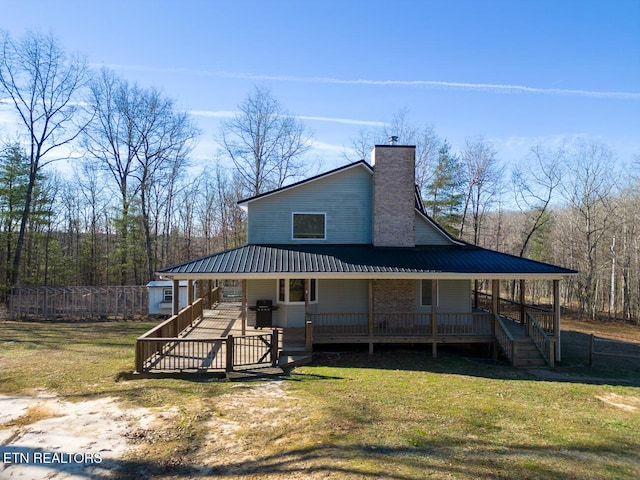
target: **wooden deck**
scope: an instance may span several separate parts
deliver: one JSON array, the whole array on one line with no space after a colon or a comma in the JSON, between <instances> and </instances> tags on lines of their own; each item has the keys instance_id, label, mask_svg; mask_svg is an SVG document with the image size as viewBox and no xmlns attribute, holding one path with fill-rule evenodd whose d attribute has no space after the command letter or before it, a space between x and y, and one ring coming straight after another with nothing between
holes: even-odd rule
<instances>
[{"instance_id":1,"label":"wooden deck","mask_svg":"<svg viewBox=\"0 0 640 480\"><path fill-rule=\"evenodd\" d=\"M201 318L185 329L178 337L154 340L163 345L159 348L153 346L160 352L145 362L144 373L189 373L226 375L230 373L229 365L233 365L235 375L245 375L252 371L275 374L282 373L282 368L310 360L310 355L301 355L297 332L286 337L293 341L290 345L284 338L282 330L247 328L243 336L240 303L222 302L213 309L204 309ZM274 337L278 345L271 345ZM228 345L233 345L232 356Z\"/></svg>"},{"instance_id":2,"label":"wooden deck","mask_svg":"<svg viewBox=\"0 0 640 480\"><path fill-rule=\"evenodd\" d=\"M183 338L200 339L232 336L237 337L242 336L241 304L232 302L222 302L214 309L203 311L203 317L199 322L195 323L192 329ZM280 351L300 351L304 349L304 328L278 328L279 332L279 340L278 347ZM269 328L259 329L250 326L246 326L245 335L250 336L271 332Z\"/></svg>"},{"instance_id":3,"label":"wooden deck","mask_svg":"<svg viewBox=\"0 0 640 480\"><path fill-rule=\"evenodd\" d=\"M237 374L259 370L266 372L270 369L275 373L283 373L278 368L311 362L311 355L306 349L304 328L255 329L247 325L243 335L240 303L222 302L212 309L202 310L202 316L183 330L177 337L173 335L151 336L143 340L152 354L147 354L142 373L187 373L228 375L232 370ZM456 331L439 332L435 337L429 332L397 332L391 335L376 331L373 336L335 331L325 332L313 326L314 343L369 343L370 351L373 352L373 344L392 343L432 343L435 357L437 344L470 343L493 343L496 339L481 325L476 321L478 325L467 332L456 325ZM526 357L513 362L525 365L540 364L540 358L523 325L503 318L503 322L516 346L517 355ZM476 320L484 318L479 315Z\"/></svg>"}]
</instances>

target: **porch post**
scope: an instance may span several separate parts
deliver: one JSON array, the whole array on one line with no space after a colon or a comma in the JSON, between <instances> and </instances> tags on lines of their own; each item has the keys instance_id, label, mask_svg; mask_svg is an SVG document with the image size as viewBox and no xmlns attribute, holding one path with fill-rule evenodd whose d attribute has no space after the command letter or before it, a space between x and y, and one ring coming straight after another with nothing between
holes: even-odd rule
<instances>
[{"instance_id":1,"label":"porch post","mask_svg":"<svg viewBox=\"0 0 640 480\"><path fill-rule=\"evenodd\" d=\"M192 307L193 305L193 297L194 289L193 280L189 279L188 281L187 279L187 306ZM191 323L195 320L194 315L194 309L192 308L190 310Z\"/></svg>"},{"instance_id":2,"label":"porch post","mask_svg":"<svg viewBox=\"0 0 640 480\"><path fill-rule=\"evenodd\" d=\"M561 329L560 318L561 314L560 297L559 280L553 280L553 296L554 326L554 332L556 340L556 350L555 352L557 361L561 361L561 348L560 341Z\"/></svg>"},{"instance_id":3,"label":"porch post","mask_svg":"<svg viewBox=\"0 0 640 480\"><path fill-rule=\"evenodd\" d=\"M492 312L499 315L499 307L500 285L500 281L496 279L492 280Z\"/></svg>"},{"instance_id":4,"label":"porch post","mask_svg":"<svg viewBox=\"0 0 640 480\"><path fill-rule=\"evenodd\" d=\"M431 333L433 338L432 349L432 354L435 359L437 356L437 337L438 333L437 314L437 303L438 281L437 279L433 279L431 285Z\"/></svg>"},{"instance_id":5,"label":"porch post","mask_svg":"<svg viewBox=\"0 0 640 480\"><path fill-rule=\"evenodd\" d=\"M369 341L369 354L373 354L373 341L372 341L374 334L374 309L373 286L373 279L369 279L368 282L368 326L367 326Z\"/></svg>"},{"instance_id":6,"label":"porch post","mask_svg":"<svg viewBox=\"0 0 640 480\"><path fill-rule=\"evenodd\" d=\"M307 320L309 312L309 303L310 283L310 279L306 278L304 280L304 288L305 310L305 324Z\"/></svg>"},{"instance_id":7,"label":"porch post","mask_svg":"<svg viewBox=\"0 0 640 480\"><path fill-rule=\"evenodd\" d=\"M477 309L478 307L478 303L479 295L478 290L479 286L479 282L476 278L474 281L474 302L473 307Z\"/></svg>"},{"instance_id":8,"label":"porch post","mask_svg":"<svg viewBox=\"0 0 640 480\"><path fill-rule=\"evenodd\" d=\"M242 335L245 336L246 334L247 309L247 280L243 279L241 282L242 294L241 299L241 327Z\"/></svg>"},{"instance_id":9,"label":"porch post","mask_svg":"<svg viewBox=\"0 0 640 480\"><path fill-rule=\"evenodd\" d=\"M172 291L173 295L172 302L173 303L172 308L172 315L177 315L179 311L179 298L180 294L179 287L179 279L173 278L172 281Z\"/></svg>"},{"instance_id":10,"label":"porch post","mask_svg":"<svg viewBox=\"0 0 640 480\"><path fill-rule=\"evenodd\" d=\"M498 354L498 346L496 336L496 324L495 315L499 315L499 306L500 284L500 280L492 280L491 288L492 290L492 307L491 307L494 317L492 320L492 335L494 339L492 346L492 357L494 361L497 360Z\"/></svg>"},{"instance_id":11,"label":"porch post","mask_svg":"<svg viewBox=\"0 0 640 480\"><path fill-rule=\"evenodd\" d=\"M520 309L520 313L521 323L525 325L527 324L527 321L525 305L525 280L521 278L520 283L520 293L519 297Z\"/></svg>"}]
</instances>

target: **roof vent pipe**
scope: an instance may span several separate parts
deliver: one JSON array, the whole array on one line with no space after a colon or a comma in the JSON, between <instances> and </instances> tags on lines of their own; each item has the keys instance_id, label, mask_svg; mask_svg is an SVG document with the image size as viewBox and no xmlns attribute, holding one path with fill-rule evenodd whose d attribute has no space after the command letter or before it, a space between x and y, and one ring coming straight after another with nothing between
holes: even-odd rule
<instances>
[{"instance_id":1,"label":"roof vent pipe","mask_svg":"<svg viewBox=\"0 0 640 480\"><path fill-rule=\"evenodd\" d=\"M397 145L398 143L398 136L390 136L389 139L389 145Z\"/></svg>"}]
</instances>

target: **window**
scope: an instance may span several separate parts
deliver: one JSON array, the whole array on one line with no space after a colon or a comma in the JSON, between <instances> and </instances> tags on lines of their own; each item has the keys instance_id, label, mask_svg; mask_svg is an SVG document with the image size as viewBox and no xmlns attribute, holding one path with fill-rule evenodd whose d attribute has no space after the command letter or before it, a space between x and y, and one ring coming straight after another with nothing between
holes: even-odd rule
<instances>
[{"instance_id":1,"label":"window","mask_svg":"<svg viewBox=\"0 0 640 480\"><path fill-rule=\"evenodd\" d=\"M433 282L436 280L421 280L421 306L431 306L433 303L432 292ZM438 285L436 282L436 301L435 305L438 305Z\"/></svg>"},{"instance_id":2,"label":"window","mask_svg":"<svg viewBox=\"0 0 640 480\"><path fill-rule=\"evenodd\" d=\"M293 213L293 220L292 224L293 236L294 239L319 239L321 240L326 239L325 229L326 223L326 213Z\"/></svg>"},{"instance_id":3,"label":"window","mask_svg":"<svg viewBox=\"0 0 640 480\"><path fill-rule=\"evenodd\" d=\"M173 289L171 288L164 288L163 291L163 303L172 303L173 301Z\"/></svg>"},{"instance_id":4,"label":"window","mask_svg":"<svg viewBox=\"0 0 640 480\"><path fill-rule=\"evenodd\" d=\"M278 297L280 303L305 303L305 279L280 279L278 282ZM309 302L313 303L317 302L317 283L316 279L309 279Z\"/></svg>"}]
</instances>

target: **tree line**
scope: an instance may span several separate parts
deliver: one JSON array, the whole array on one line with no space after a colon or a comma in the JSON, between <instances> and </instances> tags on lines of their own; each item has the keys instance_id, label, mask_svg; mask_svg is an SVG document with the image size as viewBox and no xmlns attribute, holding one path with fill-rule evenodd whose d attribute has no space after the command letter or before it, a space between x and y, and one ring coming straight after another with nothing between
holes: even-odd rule
<instances>
[{"instance_id":1,"label":"tree line","mask_svg":"<svg viewBox=\"0 0 640 480\"><path fill-rule=\"evenodd\" d=\"M16 285L126 285L147 283L161 267L244 244L246 237L245 215L235 202L317 173L306 157L313 141L305 125L283 107L269 90L256 86L238 106L236 116L222 123L210 166L200 174L192 172L190 157L201 133L189 115L158 89L134 85L107 69L92 71L81 56L67 54L54 37L31 32L16 40L4 32L0 52L0 96L3 108L12 111L20 127L14 136L3 138L0 155L0 280L4 297ZM382 128L362 129L343 154L347 162L368 158L374 144L385 143L391 134L399 137L401 143L416 145L416 181L428 213L453 235L474 244L579 270L581 275L563 282L563 298L593 319L599 315L636 321L640 316L640 247L637 230L640 213L640 181L631 165L627 175L617 176L615 152L605 145L583 139L558 145L535 144L509 171L492 142L483 136L471 137L457 150L431 126L411 124L406 111L400 111ZM63 174L50 166L70 157L74 174Z\"/></svg>"}]
</instances>

